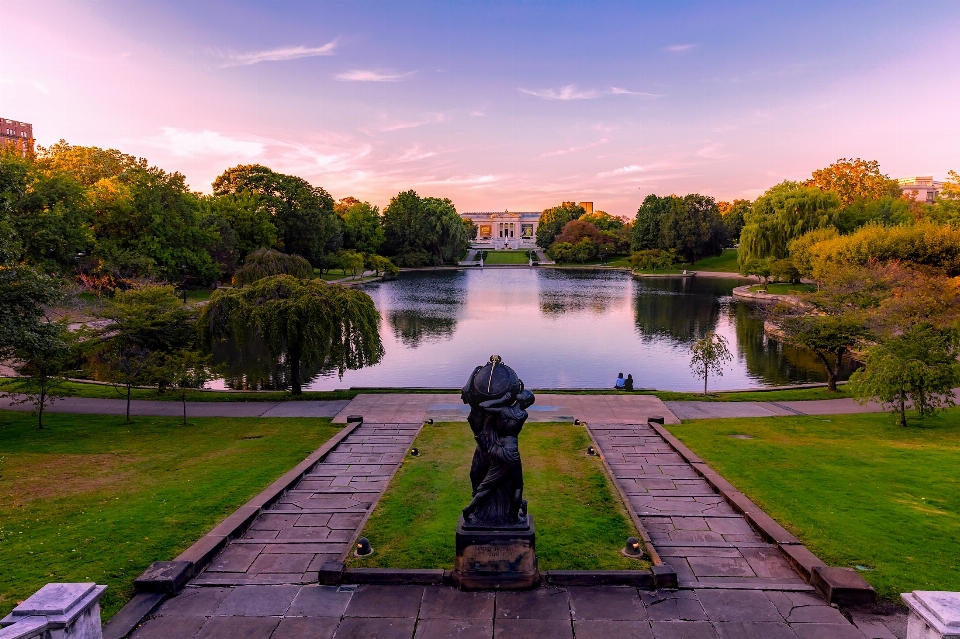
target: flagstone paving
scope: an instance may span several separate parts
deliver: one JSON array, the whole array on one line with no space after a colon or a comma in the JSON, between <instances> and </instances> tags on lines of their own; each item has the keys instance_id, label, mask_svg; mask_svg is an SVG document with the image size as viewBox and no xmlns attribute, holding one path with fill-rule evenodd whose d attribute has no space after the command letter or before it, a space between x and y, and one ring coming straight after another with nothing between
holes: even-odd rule
<instances>
[{"instance_id":1,"label":"flagstone paving","mask_svg":"<svg viewBox=\"0 0 960 639\"><path fill-rule=\"evenodd\" d=\"M363 423L311 470L275 504L260 514L241 538L232 541L192 583L197 586L240 585L281 583L286 584L317 583L318 571L324 562L342 560L346 555L367 515L380 497L422 426L419 422L404 424Z\"/></svg>"}]
</instances>

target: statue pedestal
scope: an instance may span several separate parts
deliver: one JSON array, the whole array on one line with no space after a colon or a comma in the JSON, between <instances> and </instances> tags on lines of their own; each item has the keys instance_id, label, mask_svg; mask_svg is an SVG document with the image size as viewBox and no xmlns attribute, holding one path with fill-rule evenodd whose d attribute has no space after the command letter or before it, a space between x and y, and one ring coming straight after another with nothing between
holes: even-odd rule
<instances>
[{"instance_id":1,"label":"statue pedestal","mask_svg":"<svg viewBox=\"0 0 960 639\"><path fill-rule=\"evenodd\" d=\"M484 589L516 590L533 588L539 584L540 579L535 549L535 530L532 516L527 514L528 524L527 528L499 529L464 528L464 518L460 516L456 533L456 557L452 579L459 588L471 590Z\"/></svg>"}]
</instances>

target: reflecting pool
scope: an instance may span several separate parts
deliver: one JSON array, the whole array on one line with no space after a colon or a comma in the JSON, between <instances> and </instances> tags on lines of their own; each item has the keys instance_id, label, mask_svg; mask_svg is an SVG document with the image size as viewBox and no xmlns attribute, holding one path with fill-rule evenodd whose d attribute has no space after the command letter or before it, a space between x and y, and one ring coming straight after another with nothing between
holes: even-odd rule
<instances>
[{"instance_id":1,"label":"reflecting pool","mask_svg":"<svg viewBox=\"0 0 960 639\"><path fill-rule=\"evenodd\" d=\"M633 375L636 387L666 390L702 390L702 382L690 372L690 344L711 329L727 338L734 358L721 377L711 377L710 389L758 388L772 385L826 381L822 365L811 352L785 346L764 334L763 324L750 305L732 299L732 290L740 281L714 278L637 279L622 271L571 269L520 269L490 268L482 270L404 272L397 280L363 285L380 312L385 356L378 365L343 374L317 367L303 370L304 389L321 390L354 387L408 387L459 388L473 369L495 353L516 369L528 388L610 388L619 372ZM285 388L288 375L281 362L270 362L264 348L252 339L241 349L223 343L216 349L216 359L229 365L226 385L235 388Z\"/></svg>"}]
</instances>

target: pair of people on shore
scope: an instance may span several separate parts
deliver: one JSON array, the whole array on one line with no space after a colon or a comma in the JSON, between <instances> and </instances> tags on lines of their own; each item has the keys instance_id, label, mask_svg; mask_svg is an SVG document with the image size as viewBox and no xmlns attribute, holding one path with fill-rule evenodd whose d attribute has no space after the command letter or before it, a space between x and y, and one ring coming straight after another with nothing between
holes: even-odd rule
<instances>
[{"instance_id":1,"label":"pair of people on shore","mask_svg":"<svg viewBox=\"0 0 960 639\"><path fill-rule=\"evenodd\" d=\"M622 371L621 373L619 373L615 383L615 389L619 390L634 391L634 382L632 374L628 374L626 379L624 379Z\"/></svg>"}]
</instances>

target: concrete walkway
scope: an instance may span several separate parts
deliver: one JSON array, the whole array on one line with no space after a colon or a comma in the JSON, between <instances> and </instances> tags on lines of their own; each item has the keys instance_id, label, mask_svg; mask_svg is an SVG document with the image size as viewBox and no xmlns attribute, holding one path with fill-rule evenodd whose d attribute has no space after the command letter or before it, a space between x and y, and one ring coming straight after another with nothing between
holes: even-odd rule
<instances>
[{"instance_id":1,"label":"concrete walkway","mask_svg":"<svg viewBox=\"0 0 960 639\"><path fill-rule=\"evenodd\" d=\"M323 401L251 402L187 402L187 417L333 417L339 413L349 404L351 400L329 400ZM126 415L126 401L122 399L110 399L69 397L58 401L46 408L44 412L85 414ZM131 416L183 417L183 405L179 401L131 400ZM10 398L0 396L0 409L33 411L33 404L13 404Z\"/></svg>"}]
</instances>

